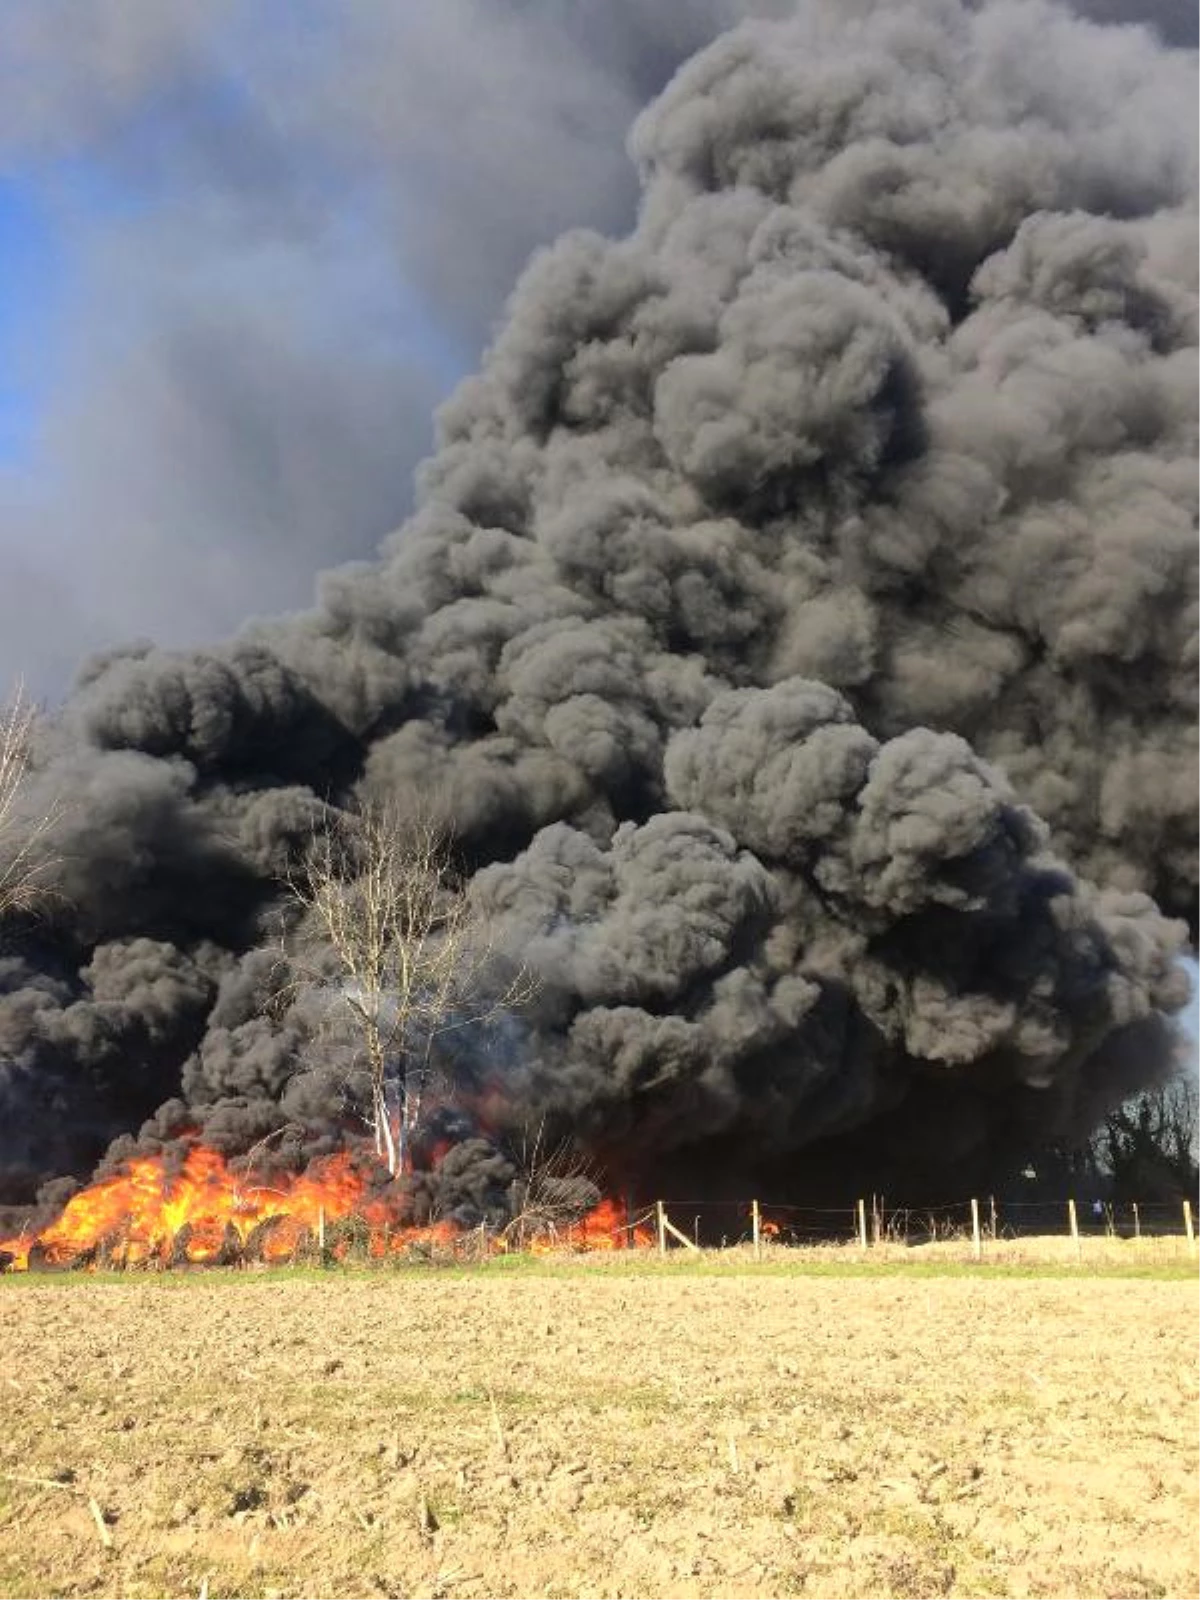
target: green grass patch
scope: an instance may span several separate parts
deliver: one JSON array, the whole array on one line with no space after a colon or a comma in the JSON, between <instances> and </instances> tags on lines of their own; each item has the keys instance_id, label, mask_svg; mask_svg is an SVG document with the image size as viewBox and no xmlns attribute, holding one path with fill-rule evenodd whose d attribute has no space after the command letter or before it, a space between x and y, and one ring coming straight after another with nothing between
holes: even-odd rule
<instances>
[{"instance_id":1,"label":"green grass patch","mask_svg":"<svg viewBox=\"0 0 1200 1600\"><path fill-rule=\"evenodd\" d=\"M1197 1266L1183 1259L1167 1261L1043 1261L879 1260L779 1257L757 1262L742 1252L677 1252L666 1257L640 1252L569 1256L510 1254L468 1263L445 1259L320 1265L189 1269L155 1273L98 1271L94 1272L11 1273L0 1276L0 1292L17 1292L29 1285L69 1287L85 1284L123 1286L152 1283L173 1292L197 1284L255 1285L289 1282L385 1282L399 1276L457 1278L687 1277L890 1279L1128 1279L1162 1281L1197 1281Z\"/></svg>"}]
</instances>

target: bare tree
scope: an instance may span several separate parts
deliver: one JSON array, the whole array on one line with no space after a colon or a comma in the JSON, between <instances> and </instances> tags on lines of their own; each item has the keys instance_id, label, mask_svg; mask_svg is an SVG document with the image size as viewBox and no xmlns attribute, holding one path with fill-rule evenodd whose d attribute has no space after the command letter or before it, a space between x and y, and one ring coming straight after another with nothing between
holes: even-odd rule
<instances>
[{"instance_id":1,"label":"bare tree","mask_svg":"<svg viewBox=\"0 0 1200 1600\"><path fill-rule=\"evenodd\" d=\"M286 879L298 918L284 949L293 983L322 992L325 1019L349 1028L355 1065L364 1069L369 1086L368 1118L378 1154L394 1176L409 1166L413 1140L431 1084L438 1044L447 1034L481 1024L530 998L533 986L526 971L503 968L488 925L479 917L455 871L448 837L429 814L410 815L390 807L366 806L354 813L336 813L314 838L303 865Z\"/></svg>"},{"instance_id":2,"label":"bare tree","mask_svg":"<svg viewBox=\"0 0 1200 1600\"><path fill-rule=\"evenodd\" d=\"M551 1144L542 1121L531 1131L527 1126L517 1138L509 1141L507 1152L517 1169L510 1197L514 1216L504 1231L504 1239L517 1249L526 1249L536 1239L556 1245L599 1203L603 1195L599 1166L580 1152L568 1138Z\"/></svg>"},{"instance_id":3,"label":"bare tree","mask_svg":"<svg viewBox=\"0 0 1200 1600\"><path fill-rule=\"evenodd\" d=\"M31 813L24 811L18 802L29 771L32 740L37 721L37 708L25 695L20 684L5 707L0 710L0 915L31 910L50 892L49 878L55 862L48 838L62 811L57 802Z\"/></svg>"}]
</instances>

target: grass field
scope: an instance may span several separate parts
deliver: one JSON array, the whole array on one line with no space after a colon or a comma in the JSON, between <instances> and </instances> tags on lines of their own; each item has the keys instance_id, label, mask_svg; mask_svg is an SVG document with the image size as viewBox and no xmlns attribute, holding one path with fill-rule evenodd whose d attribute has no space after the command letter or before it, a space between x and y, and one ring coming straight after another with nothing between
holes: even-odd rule
<instances>
[{"instance_id":1,"label":"grass field","mask_svg":"<svg viewBox=\"0 0 1200 1600\"><path fill-rule=\"evenodd\" d=\"M966 1268L953 1260L906 1266L620 1259L494 1263L481 1269L196 1274L0 1280L4 1391L0 1445L0 1594L15 1596L538 1596L1197 1595L1195 1269L1172 1261L1089 1270L1023 1265Z\"/></svg>"}]
</instances>

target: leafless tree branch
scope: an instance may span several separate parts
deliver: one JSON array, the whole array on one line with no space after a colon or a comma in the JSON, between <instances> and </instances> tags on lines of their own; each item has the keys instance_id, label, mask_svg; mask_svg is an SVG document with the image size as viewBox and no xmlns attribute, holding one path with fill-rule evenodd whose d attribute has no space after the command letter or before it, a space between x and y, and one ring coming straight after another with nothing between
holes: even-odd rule
<instances>
[{"instance_id":1,"label":"leafless tree branch","mask_svg":"<svg viewBox=\"0 0 1200 1600\"><path fill-rule=\"evenodd\" d=\"M294 986L323 992L329 999L326 1015L351 1031L357 1060L369 1080L370 1112L377 1152L393 1174L405 1169L433 1075L437 1040L447 1033L483 1023L528 1001L534 988L525 970L504 972L490 927L478 914L455 872L448 835L428 814L368 804L354 813L337 813L314 836L302 866L285 877L295 916L292 932L285 937L284 953Z\"/></svg>"},{"instance_id":2,"label":"leafless tree branch","mask_svg":"<svg viewBox=\"0 0 1200 1600\"><path fill-rule=\"evenodd\" d=\"M601 1170L568 1139L551 1144L542 1121L531 1130L527 1126L509 1147L509 1153L519 1173L514 1188L514 1216L504 1231L504 1240L517 1249L526 1249L535 1239L557 1244L599 1201L602 1195Z\"/></svg>"},{"instance_id":3,"label":"leafless tree branch","mask_svg":"<svg viewBox=\"0 0 1200 1600\"><path fill-rule=\"evenodd\" d=\"M6 706L0 709L0 915L34 910L51 892L51 879L58 859L51 846L51 834L62 816L62 804L56 801L31 813L21 807L20 798L28 775L33 737L39 712L19 684Z\"/></svg>"}]
</instances>

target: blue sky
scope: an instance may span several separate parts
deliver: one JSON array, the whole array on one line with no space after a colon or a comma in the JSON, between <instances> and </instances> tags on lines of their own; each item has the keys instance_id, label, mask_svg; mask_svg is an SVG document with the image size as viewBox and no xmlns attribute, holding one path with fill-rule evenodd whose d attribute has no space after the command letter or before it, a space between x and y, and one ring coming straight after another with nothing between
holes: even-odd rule
<instances>
[{"instance_id":1,"label":"blue sky","mask_svg":"<svg viewBox=\"0 0 1200 1600\"><path fill-rule=\"evenodd\" d=\"M61 240L35 174L0 175L0 465L21 464L29 460L39 416L47 401L52 381L57 323L64 295L68 267Z\"/></svg>"}]
</instances>

